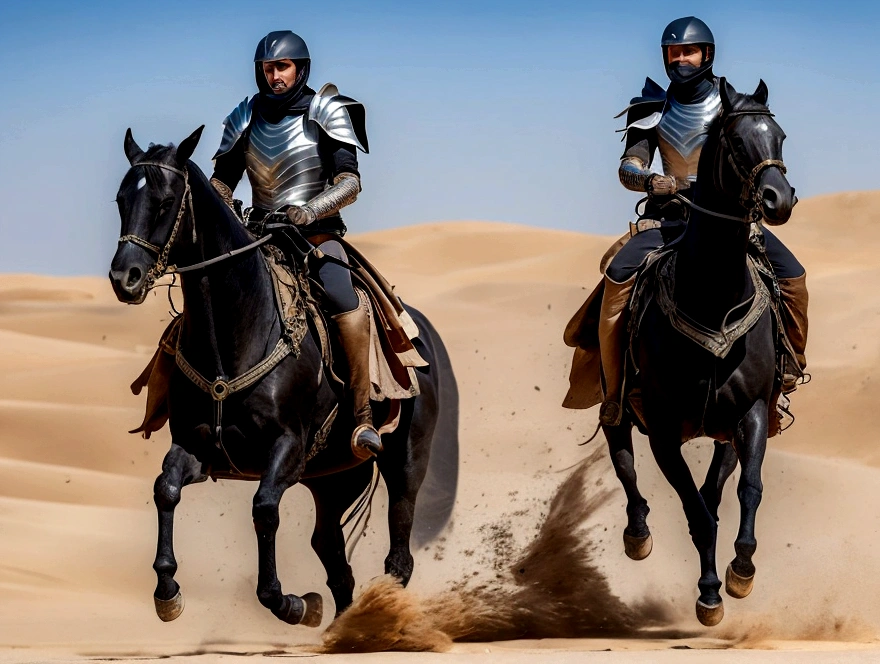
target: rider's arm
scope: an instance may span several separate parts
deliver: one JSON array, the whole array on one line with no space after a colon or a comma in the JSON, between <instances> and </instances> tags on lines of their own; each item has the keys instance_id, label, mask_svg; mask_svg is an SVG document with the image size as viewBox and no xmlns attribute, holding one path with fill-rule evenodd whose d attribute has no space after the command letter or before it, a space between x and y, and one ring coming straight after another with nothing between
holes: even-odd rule
<instances>
[{"instance_id":1,"label":"rider's arm","mask_svg":"<svg viewBox=\"0 0 880 664\"><path fill-rule=\"evenodd\" d=\"M355 147L330 138L322 133L320 151L323 158L324 166L332 185L300 207L294 206L288 211L288 216L295 225L305 224L334 215L344 207L354 202L361 190L361 186Z\"/></svg>"},{"instance_id":2,"label":"rider's arm","mask_svg":"<svg viewBox=\"0 0 880 664\"><path fill-rule=\"evenodd\" d=\"M232 149L218 156L214 162L214 171L211 177L211 181L220 194L228 204L232 206L232 193L243 176L245 168L244 145L245 141L239 140Z\"/></svg>"},{"instance_id":3,"label":"rider's arm","mask_svg":"<svg viewBox=\"0 0 880 664\"><path fill-rule=\"evenodd\" d=\"M621 184L630 191L647 192L649 182L655 174L649 168L655 151L657 147L657 135L655 129L641 129L630 126L635 122L642 119L650 109L647 105L632 106L627 114L626 146L621 159L618 173Z\"/></svg>"}]
</instances>

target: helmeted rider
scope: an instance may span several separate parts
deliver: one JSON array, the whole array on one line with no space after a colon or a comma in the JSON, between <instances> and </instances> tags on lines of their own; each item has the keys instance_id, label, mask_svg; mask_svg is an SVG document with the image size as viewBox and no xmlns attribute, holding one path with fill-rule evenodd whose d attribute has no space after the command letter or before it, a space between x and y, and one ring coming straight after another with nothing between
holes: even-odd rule
<instances>
[{"instance_id":1,"label":"helmeted rider","mask_svg":"<svg viewBox=\"0 0 880 664\"><path fill-rule=\"evenodd\" d=\"M640 97L633 98L627 109L626 147L619 166L619 179L626 189L649 194L644 218L655 221L633 229L634 235L611 261L605 272L605 287L600 316L599 331L602 367L605 379L605 395L600 412L601 424L615 426L621 421L626 347L624 314L635 280L637 271L647 254L684 232L685 221L681 217L682 205L668 205L660 209L676 193L691 198L701 149L706 140L710 126L722 111L718 77L714 76L715 42L709 27L697 17L684 17L671 22L663 32L661 45L665 68L671 83L666 91L648 77ZM779 282L786 332L796 354L800 368L787 367L783 379L783 393L791 392L806 365L807 309L808 298L805 270L778 238L764 228L765 249ZM649 169L656 149L660 153L663 169L662 176Z\"/></svg>"},{"instance_id":2,"label":"helmeted rider","mask_svg":"<svg viewBox=\"0 0 880 664\"><path fill-rule=\"evenodd\" d=\"M302 234L325 254L347 263L347 255L337 240L347 231L339 210L353 202L361 190L356 149L368 152L364 105L340 94L334 85L327 83L317 93L307 85L311 58L304 39L290 31L274 31L259 41L254 58L258 94L244 101L226 118L220 147L214 157L215 169L211 181L228 204L232 205L232 193L245 171L251 184L253 209L247 214L249 222L258 222L271 213L283 212ZM369 364L370 328L367 310L361 306L348 269L331 261L323 261L315 276L326 293L328 309L336 323L348 363L355 414L352 446L373 455L382 450L381 439L372 422Z\"/></svg>"}]
</instances>

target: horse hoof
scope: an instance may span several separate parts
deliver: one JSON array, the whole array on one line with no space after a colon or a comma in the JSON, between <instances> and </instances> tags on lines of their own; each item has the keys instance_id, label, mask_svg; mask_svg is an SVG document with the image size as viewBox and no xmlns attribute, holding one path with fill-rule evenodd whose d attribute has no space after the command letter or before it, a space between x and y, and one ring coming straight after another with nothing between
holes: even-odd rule
<instances>
[{"instance_id":1,"label":"horse hoof","mask_svg":"<svg viewBox=\"0 0 880 664\"><path fill-rule=\"evenodd\" d=\"M739 599L747 597L752 591L754 583L754 575L747 577L743 577L739 575L733 570L732 565L728 565L726 572L725 585L726 593L732 597Z\"/></svg>"},{"instance_id":2,"label":"horse hoof","mask_svg":"<svg viewBox=\"0 0 880 664\"><path fill-rule=\"evenodd\" d=\"M723 601L719 598L718 603L713 605L707 604L697 599L696 608L696 614L699 621L702 625L712 627L720 623L724 616Z\"/></svg>"},{"instance_id":3,"label":"horse hoof","mask_svg":"<svg viewBox=\"0 0 880 664\"><path fill-rule=\"evenodd\" d=\"M644 537L639 537L629 536L625 532L623 536L625 552L630 559L638 561L647 558L652 551L653 543L652 537L650 533Z\"/></svg>"},{"instance_id":4,"label":"horse hoof","mask_svg":"<svg viewBox=\"0 0 880 664\"><path fill-rule=\"evenodd\" d=\"M154 596L155 609L158 616L163 622L169 622L174 620L180 616L184 609L185 602L179 589L175 596L169 600L163 600Z\"/></svg>"},{"instance_id":5,"label":"horse hoof","mask_svg":"<svg viewBox=\"0 0 880 664\"><path fill-rule=\"evenodd\" d=\"M304 605L304 614L299 624L310 627L319 627L323 618L323 600L321 595L317 593L307 593L301 597Z\"/></svg>"}]
</instances>

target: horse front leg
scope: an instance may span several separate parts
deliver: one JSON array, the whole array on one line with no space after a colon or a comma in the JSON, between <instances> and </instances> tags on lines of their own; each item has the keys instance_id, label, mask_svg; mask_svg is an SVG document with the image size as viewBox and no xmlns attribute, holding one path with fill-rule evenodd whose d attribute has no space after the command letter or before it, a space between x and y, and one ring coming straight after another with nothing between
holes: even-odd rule
<instances>
[{"instance_id":1,"label":"horse front leg","mask_svg":"<svg viewBox=\"0 0 880 664\"><path fill-rule=\"evenodd\" d=\"M737 464L737 456L733 445L715 440L714 445L714 454L703 485L700 490L707 508L718 523L718 509L721 500L723 488L727 480L735 469Z\"/></svg>"},{"instance_id":2,"label":"horse front leg","mask_svg":"<svg viewBox=\"0 0 880 664\"><path fill-rule=\"evenodd\" d=\"M173 548L173 533L174 511L179 502L182 488L188 484L206 479L201 471L202 465L196 458L174 443L163 460L162 471L154 483L154 500L158 514L158 529L157 552L153 567L157 575L157 586L154 593L155 610L160 619L166 622L171 621L180 616L184 608L184 601L178 584L173 578L177 570L177 565Z\"/></svg>"},{"instance_id":3,"label":"horse front leg","mask_svg":"<svg viewBox=\"0 0 880 664\"><path fill-rule=\"evenodd\" d=\"M603 426L603 431L607 441L610 455L617 476L623 487L627 500L626 510L628 522L623 534L624 548L626 555L633 560L643 560L652 552L652 536L645 520L650 510L646 500L639 492L635 467L632 440L632 424L625 414L619 426Z\"/></svg>"},{"instance_id":4,"label":"horse front leg","mask_svg":"<svg viewBox=\"0 0 880 664\"><path fill-rule=\"evenodd\" d=\"M755 524L757 510L762 498L763 486L761 476L761 469L766 449L768 426L768 408L766 402L759 400L741 421L734 440L734 445L742 467L742 472L737 490L741 511L740 527L735 544L736 556L727 568L726 577L726 591L731 597L744 598L751 592L754 583L755 567L751 559L756 551Z\"/></svg>"},{"instance_id":5,"label":"horse front leg","mask_svg":"<svg viewBox=\"0 0 880 664\"><path fill-rule=\"evenodd\" d=\"M715 556L716 552L717 524L697 488L690 471L682 455L680 437L674 434L662 437L652 434L650 438L651 447L655 458L662 472L679 496L686 516L692 541L699 554L701 566L701 577L697 584L701 592L696 604L696 613L699 620L704 626L715 626L723 619L723 602L719 593L721 582L717 575Z\"/></svg>"},{"instance_id":6,"label":"horse front leg","mask_svg":"<svg viewBox=\"0 0 880 664\"><path fill-rule=\"evenodd\" d=\"M323 604L321 596L311 592L301 597L290 594L284 595L277 575L276 556L276 535L280 524L279 505L284 492L299 480L304 466L302 444L292 436L279 438L270 450L268 467L261 479L259 487L254 497L252 513L258 544L259 567L257 593L260 603L267 608L279 619L290 624L301 624L314 627L320 625L323 614Z\"/></svg>"}]
</instances>

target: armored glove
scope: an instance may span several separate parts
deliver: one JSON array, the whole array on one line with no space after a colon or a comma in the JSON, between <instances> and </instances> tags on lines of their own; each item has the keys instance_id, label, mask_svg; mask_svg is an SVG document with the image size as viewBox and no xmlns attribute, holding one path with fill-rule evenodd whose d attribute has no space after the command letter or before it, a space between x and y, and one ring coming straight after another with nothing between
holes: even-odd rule
<instances>
[{"instance_id":1,"label":"armored glove","mask_svg":"<svg viewBox=\"0 0 880 664\"><path fill-rule=\"evenodd\" d=\"M653 174L648 180L646 190L649 193L657 195L671 195L679 191L681 191L690 187L690 181L686 180L682 181L677 180L674 176L667 175Z\"/></svg>"},{"instance_id":2,"label":"armored glove","mask_svg":"<svg viewBox=\"0 0 880 664\"><path fill-rule=\"evenodd\" d=\"M311 223L316 220L315 214L306 206L304 207L293 205L286 210L287 219L296 226L306 225Z\"/></svg>"},{"instance_id":3,"label":"armored glove","mask_svg":"<svg viewBox=\"0 0 880 664\"><path fill-rule=\"evenodd\" d=\"M679 181L674 176L657 174L649 170L644 162L637 157L624 157L619 168L619 178L624 187L632 191L643 192L655 195L670 195L676 192L689 188L691 183L687 180Z\"/></svg>"}]
</instances>

